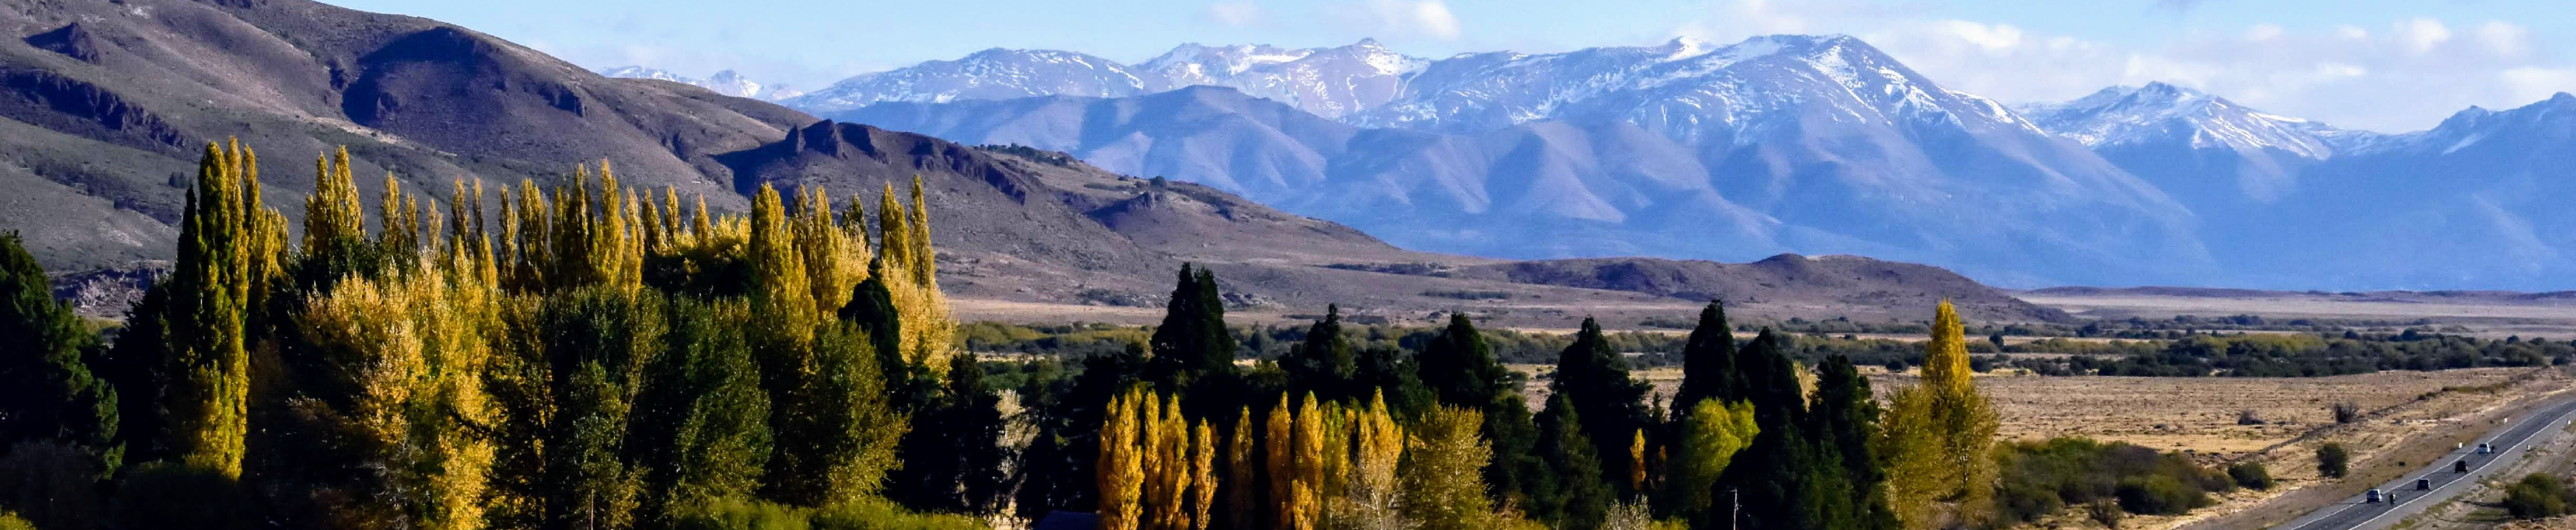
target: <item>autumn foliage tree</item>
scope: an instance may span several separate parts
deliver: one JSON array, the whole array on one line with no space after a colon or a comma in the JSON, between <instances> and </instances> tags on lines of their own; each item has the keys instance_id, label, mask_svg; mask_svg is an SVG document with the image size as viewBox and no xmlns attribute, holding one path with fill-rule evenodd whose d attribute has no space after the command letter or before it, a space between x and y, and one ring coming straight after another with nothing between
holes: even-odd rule
<instances>
[{"instance_id":1,"label":"autumn foliage tree","mask_svg":"<svg viewBox=\"0 0 2576 530\"><path fill-rule=\"evenodd\" d=\"M272 524L301 528L666 528L685 515L749 503L817 513L874 502L897 459L908 418L886 397L888 363L947 373L954 328L937 287L926 191L916 178L907 202L889 185L873 213L856 202L839 212L820 186L799 186L792 201L764 185L747 214L719 214L666 188L657 193L624 185L606 162L576 167L550 187L527 179L487 196L480 180L425 188L389 174L365 201L346 149L316 158L315 192L302 201L302 238L290 242L284 215L264 205L256 154L238 145L208 145L180 219L181 242L172 276L149 291L116 344L102 349L31 332L64 370L43 372L68 407L38 430L15 402L4 403L0 434L34 431L74 439L113 467L118 448L127 448L118 501L239 510L253 493ZM870 279L884 291L870 310L894 322L882 343L846 311ZM67 329L58 303L9 305L33 317L1 318ZM981 396L956 407L994 409L996 399L965 377L949 393ZM999 481L992 473L954 480L989 497ZM2 301L41 300L7 288L16 274L0 280ZM88 365L106 384L82 384L75 365ZM997 469L989 456L965 467ZM0 251L0 265L23 268Z\"/></svg>"},{"instance_id":2,"label":"autumn foliage tree","mask_svg":"<svg viewBox=\"0 0 2576 530\"><path fill-rule=\"evenodd\" d=\"M1998 471L1989 455L2000 423L1992 405L1972 382L1963 325L1951 304L1945 300L1937 307L1918 385L1901 389L1888 399L1888 409L1876 439L1888 463L1888 499L1907 528L1937 528L1960 524L1975 524L1991 518L1991 501Z\"/></svg>"}]
</instances>

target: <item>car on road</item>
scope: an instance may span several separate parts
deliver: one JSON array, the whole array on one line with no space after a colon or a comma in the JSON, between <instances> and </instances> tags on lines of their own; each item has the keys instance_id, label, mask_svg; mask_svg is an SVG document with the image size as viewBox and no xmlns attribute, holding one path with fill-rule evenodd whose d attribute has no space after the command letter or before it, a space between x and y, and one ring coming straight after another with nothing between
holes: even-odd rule
<instances>
[{"instance_id":1,"label":"car on road","mask_svg":"<svg viewBox=\"0 0 2576 530\"><path fill-rule=\"evenodd\" d=\"M2374 504L2382 502L2383 494L2381 490L2373 488L2367 491L2365 497L2365 503Z\"/></svg>"}]
</instances>

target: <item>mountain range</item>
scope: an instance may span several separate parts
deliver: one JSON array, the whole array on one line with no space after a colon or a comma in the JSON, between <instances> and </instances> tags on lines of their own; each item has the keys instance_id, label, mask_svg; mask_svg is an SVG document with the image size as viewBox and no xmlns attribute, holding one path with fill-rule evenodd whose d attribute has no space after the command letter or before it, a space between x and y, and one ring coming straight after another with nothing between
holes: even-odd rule
<instances>
[{"instance_id":1,"label":"mountain range","mask_svg":"<svg viewBox=\"0 0 2576 530\"><path fill-rule=\"evenodd\" d=\"M1429 61L1391 52L1373 42L1319 49L1187 44L1134 67L1074 52L1000 49L857 77L783 103L818 115L978 144L1016 144L1067 152L1110 171L1200 182L1299 214L1341 222L1408 248L1522 259L1642 255L1744 261L1776 253L1853 254L1934 264L2006 285L2191 285L2303 289L2562 289L2576 280L2576 218L2544 204L2571 186L2558 160L2576 155L2568 96L2503 111L2470 108L2431 130L2398 135L2358 131L2255 110L2214 95L2163 83L2109 89L2069 102L2012 106L1947 88L1851 36L1777 35L1722 46L1684 38L1653 46L1591 48L1555 54L1473 53Z\"/></svg>"},{"instance_id":2,"label":"mountain range","mask_svg":"<svg viewBox=\"0 0 2576 530\"><path fill-rule=\"evenodd\" d=\"M613 78L634 78L664 80L704 88L722 95L772 101L798 97L805 93L780 84L766 84L748 79L733 70L722 70L703 79L681 76L665 70L631 65L597 70L598 75Z\"/></svg>"},{"instance_id":3,"label":"mountain range","mask_svg":"<svg viewBox=\"0 0 2576 530\"><path fill-rule=\"evenodd\" d=\"M1726 298L1748 316L1917 320L1939 299L1954 299L1974 318L2007 321L2063 320L2068 317L1937 267L1856 257L1779 255L1733 264L1641 258L1525 262L1424 252L1398 247L1343 224L1292 214L1211 186L1106 170L1061 152L1009 146L976 146L809 114L738 94L762 95L734 75L695 83L634 68L603 75L505 40L438 21L344 9L306 0L73 2L0 0L0 131L0 230L19 232L69 295L94 316L113 317L172 255L187 182L206 143L236 139L266 155L262 198L296 223L314 180L297 161L345 145L356 163L363 195L376 196L388 183L424 193L431 202L457 200L454 185L563 184L579 165L611 164L623 184L702 196L715 208L739 211L762 184L864 197L920 178L928 197L943 284L964 317L1054 320L1154 312L1181 262L1194 262L1217 270L1229 306L1273 319L1339 302L1354 320L1434 324L1454 310L1474 312L1498 325L1564 327L1589 314L1624 323L1685 315L1710 298ZM1231 76L1343 65L1341 52L1313 51L1298 58L1235 69L1216 59L1192 59L1200 71L1166 63L1167 70ZM1333 97L1378 92L1323 91Z\"/></svg>"}]
</instances>

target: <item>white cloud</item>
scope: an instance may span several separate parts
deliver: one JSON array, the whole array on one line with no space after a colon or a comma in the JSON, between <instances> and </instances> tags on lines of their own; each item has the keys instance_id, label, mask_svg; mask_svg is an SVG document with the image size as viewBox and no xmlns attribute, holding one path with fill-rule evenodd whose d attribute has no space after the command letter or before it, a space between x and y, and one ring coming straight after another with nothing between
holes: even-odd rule
<instances>
[{"instance_id":1,"label":"white cloud","mask_svg":"<svg viewBox=\"0 0 2576 530\"><path fill-rule=\"evenodd\" d=\"M1936 23L1945 31L1954 37L1990 51L1999 51L2017 46L2022 43L2022 31L2008 24L1989 25L1960 20L1946 20Z\"/></svg>"},{"instance_id":2,"label":"white cloud","mask_svg":"<svg viewBox=\"0 0 2576 530\"><path fill-rule=\"evenodd\" d=\"M2450 22L2427 18L2393 20L2383 32L2352 25L2302 29L2262 23L2241 32L2184 32L2152 44L2114 44L1986 21L1949 19L1834 0L1793 3L1776 0L1712 0L1703 19L1678 22L1675 33L1725 42L1765 33L1843 33L1858 36L1946 87L2013 103L2070 100L2112 85L2162 81L2200 89L2258 109L2355 128L2392 132L2424 129L2469 106L2506 108L2524 105L2561 91L2576 92L2576 64L2536 44L2528 28L2504 21Z\"/></svg>"},{"instance_id":3,"label":"white cloud","mask_svg":"<svg viewBox=\"0 0 2576 530\"><path fill-rule=\"evenodd\" d=\"M2489 21L2477 28L2476 37L2497 53L2508 57L2523 55L2529 51L2529 29L2518 25L2502 21Z\"/></svg>"},{"instance_id":4,"label":"white cloud","mask_svg":"<svg viewBox=\"0 0 2576 530\"><path fill-rule=\"evenodd\" d=\"M2424 54L2451 38L2452 32L2440 21L2428 18L2415 18L2398 22L2396 32L2400 39L2406 44L2409 51L2416 54Z\"/></svg>"},{"instance_id":5,"label":"white cloud","mask_svg":"<svg viewBox=\"0 0 2576 530\"><path fill-rule=\"evenodd\" d=\"M1263 14L1260 6L1247 0L1229 0L1209 4L1207 12L1210 18L1226 26L1237 27L1251 26L1259 22Z\"/></svg>"},{"instance_id":6,"label":"white cloud","mask_svg":"<svg viewBox=\"0 0 2576 530\"><path fill-rule=\"evenodd\" d=\"M1337 13L1345 22L1371 29L1380 36L1423 36L1446 40L1456 40L1462 33L1461 24L1443 0L1369 0L1363 3L1349 4Z\"/></svg>"},{"instance_id":7,"label":"white cloud","mask_svg":"<svg viewBox=\"0 0 2576 530\"><path fill-rule=\"evenodd\" d=\"M2576 69L2566 68L2519 67L2506 70L2499 74L2499 79L2510 89L2517 101L2528 101L2546 99L2557 93L2576 91Z\"/></svg>"}]
</instances>

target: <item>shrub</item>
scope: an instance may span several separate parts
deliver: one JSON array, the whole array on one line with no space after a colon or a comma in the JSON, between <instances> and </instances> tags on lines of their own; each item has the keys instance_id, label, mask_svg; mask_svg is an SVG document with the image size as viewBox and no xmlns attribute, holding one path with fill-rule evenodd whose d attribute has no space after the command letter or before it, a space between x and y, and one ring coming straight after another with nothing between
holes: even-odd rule
<instances>
[{"instance_id":1,"label":"shrub","mask_svg":"<svg viewBox=\"0 0 2576 530\"><path fill-rule=\"evenodd\" d=\"M2502 504L2513 517L2523 519L2534 519L2566 515L2576 512L2576 492L2571 492L2561 480L2554 476L2543 473L2536 473L2527 476L2507 488L2507 495Z\"/></svg>"},{"instance_id":2,"label":"shrub","mask_svg":"<svg viewBox=\"0 0 2576 530\"><path fill-rule=\"evenodd\" d=\"M2269 474L2267 468L2260 463L2248 461L2231 465L2227 469L2228 476L2237 486L2257 490L2267 490L2273 486L2274 480Z\"/></svg>"},{"instance_id":3,"label":"shrub","mask_svg":"<svg viewBox=\"0 0 2576 530\"><path fill-rule=\"evenodd\" d=\"M2335 420L2338 424L2357 422L2362 414L2357 404L2349 401L2344 401L2332 405L2331 410Z\"/></svg>"},{"instance_id":4,"label":"shrub","mask_svg":"<svg viewBox=\"0 0 2576 530\"><path fill-rule=\"evenodd\" d=\"M1998 447L1996 459L2002 470L1995 501L2000 517L2009 521L2034 521L2063 511L2067 506L2082 506L2089 510L2094 503L2114 503L2131 513L2177 513L2209 504L2207 493L2235 488L2228 475L2202 468L2184 456L2124 443L2106 443L2080 438L2059 438L2040 442L2015 442Z\"/></svg>"},{"instance_id":5,"label":"shrub","mask_svg":"<svg viewBox=\"0 0 2576 530\"><path fill-rule=\"evenodd\" d=\"M16 444L0 460L0 507L14 512L37 527L52 529L97 528L100 524L102 506L97 491L98 469L94 459L74 446L58 441L34 441Z\"/></svg>"},{"instance_id":6,"label":"shrub","mask_svg":"<svg viewBox=\"0 0 2576 530\"><path fill-rule=\"evenodd\" d=\"M2236 421L2237 425L2263 425L2269 422L2259 417L2256 411L2252 409L2242 409Z\"/></svg>"},{"instance_id":7,"label":"shrub","mask_svg":"<svg viewBox=\"0 0 2576 530\"><path fill-rule=\"evenodd\" d=\"M37 528L26 520L4 510L0 510L0 530L37 530Z\"/></svg>"},{"instance_id":8,"label":"shrub","mask_svg":"<svg viewBox=\"0 0 2576 530\"><path fill-rule=\"evenodd\" d=\"M116 528L191 528L213 530L247 530L253 526L249 500L236 481L215 471L167 462L154 462L135 467L120 482L112 499L109 512Z\"/></svg>"},{"instance_id":9,"label":"shrub","mask_svg":"<svg viewBox=\"0 0 2576 530\"><path fill-rule=\"evenodd\" d=\"M876 498L865 498L815 510L811 516L812 530L988 530L988 526L980 520L968 516L951 514L923 514L906 511L890 501Z\"/></svg>"},{"instance_id":10,"label":"shrub","mask_svg":"<svg viewBox=\"0 0 2576 530\"><path fill-rule=\"evenodd\" d=\"M2117 529L2125 515L2123 511L2115 504L2105 501L2097 501L2086 505L2086 512L2089 519L2108 528Z\"/></svg>"},{"instance_id":11,"label":"shrub","mask_svg":"<svg viewBox=\"0 0 2576 530\"><path fill-rule=\"evenodd\" d=\"M674 530L989 530L988 526L980 520L964 515L915 513L902 508L892 501L871 497L820 508L801 508L764 502L729 499L712 501L680 511L673 516Z\"/></svg>"},{"instance_id":12,"label":"shrub","mask_svg":"<svg viewBox=\"0 0 2576 530\"><path fill-rule=\"evenodd\" d=\"M2348 451L2339 443L2326 443L2319 447L2316 452L2318 469L2321 475L2331 478L2342 478L2348 473L2349 457Z\"/></svg>"},{"instance_id":13,"label":"shrub","mask_svg":"<svg viewBox=\"0 0 2576 530\"><path fill-rule=\"evenodd\" d=\"M2169 515L2183 513L2191 509L2206 506L2211 502L2206 493L2199 488L2169 475L2149 475L2122 479L2116 491L2119 507L2126 512L2149 515Z\"/></svg>"},{"instance_id":14,"label":"shrub","mask_svg":"<svg viewBox=\"0 0 2576 530\"><path fill-rule=\"evenodd\" d=\"M717 499L692 507L677 510L672 519L672 529L677 530L805 530L809 528L806 514L796 508L764 502L735 499Z\"/></svg>"}]
</instances>

